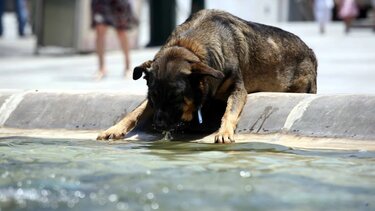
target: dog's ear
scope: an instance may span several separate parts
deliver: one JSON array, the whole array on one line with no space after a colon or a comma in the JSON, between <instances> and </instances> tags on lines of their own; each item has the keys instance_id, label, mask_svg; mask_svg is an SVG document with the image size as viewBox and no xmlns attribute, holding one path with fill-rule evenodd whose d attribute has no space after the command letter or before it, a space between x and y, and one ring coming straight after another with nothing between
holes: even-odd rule
<instances>
[{"instance_id":1,"label":"dog's ear","mask_svg":"<svg viewBox=\"0 0 375 211\"><path fill-rule=\"evenodd\" d=\"M138 80L142 75L144 72L145 74L146 80L147 78L147 74L148 76L149 72L148 68L150 68L152 64L153 61L149 60L140 65L134 68L133 73L133 78L134 80Z\"/></svg>"},{"instance_id":2,"label":"dog's ear","mask_svg":"<svg viewBox=\"0 0 375 211\"><path fill-rule=\"evenodd\" d=\"M192 74L207 75L215 78L220 79L224 78L224 74L221 72L213 68L212 68L205 64L201 62L190 62L191 66L191 70Z\"/></svg>"}]
</instances>

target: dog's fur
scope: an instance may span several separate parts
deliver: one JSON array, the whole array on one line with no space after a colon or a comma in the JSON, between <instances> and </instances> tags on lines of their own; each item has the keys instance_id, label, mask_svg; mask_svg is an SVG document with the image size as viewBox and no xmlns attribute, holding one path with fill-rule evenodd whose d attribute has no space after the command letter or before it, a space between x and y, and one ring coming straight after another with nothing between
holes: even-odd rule
<instances>
[{"instance_id":1,"label":"dog's fur","mask_svg":"<svg viewBox=\"0 0 375 211\"><path fill-rule=\"evenodd\" d=\"M226 109L221 121L221 125L215 137L215 143L229 143L234 141L233 135L248 93L261 92L285 92L316 93L317 62L313 51L300 39L295 35L278 28L257 23L245 21L224 11L212 10L202 10L191 17L184 23L177 27L152 61L147 61L134 69L133 77L136 81L144 74L148 87L148 98L137 108L117 124L99 135L97 139L116 139L123 138L136 124L142 113L154 113L154 125L163 130L168 131L178 126L180 122L187 122L192 121L194 113L210 99L219 99L226 102Z\"/></svg>"}]
</instances>

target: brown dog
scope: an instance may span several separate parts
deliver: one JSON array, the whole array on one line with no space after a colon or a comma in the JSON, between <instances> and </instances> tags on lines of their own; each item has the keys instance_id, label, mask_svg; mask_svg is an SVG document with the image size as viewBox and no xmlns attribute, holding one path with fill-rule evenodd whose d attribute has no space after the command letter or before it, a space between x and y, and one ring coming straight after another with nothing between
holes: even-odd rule
<instances>
[{"instance_id":1,"label":"brown dog","mask_svg":"<svg viewBox=\"0 0 375 211\"><path fill-rule=\"evenodd\" d=\"M316 93L317 62L314 53L303 41L293 34L274 27L243 20L224 11L212 10L202 10L191 17L184 23L177 27L152 61L147 61L134 69L133 79L137 80L144 74L148 87L148 95L145 101L116 125L101 133L97 139L119 139L124 137L128 132L134 128L141 115L148 113L153 113L156 128L166 131L171 131L180 126L182 122L201 121L194 116L201 117L201 109L211 99L219 99L226 102L226 109L221 121L221 125L215 137L215 143L229 143L234 141L234 132L248 93L259 92L295 92Z\"/></svg>"}]
</instances>

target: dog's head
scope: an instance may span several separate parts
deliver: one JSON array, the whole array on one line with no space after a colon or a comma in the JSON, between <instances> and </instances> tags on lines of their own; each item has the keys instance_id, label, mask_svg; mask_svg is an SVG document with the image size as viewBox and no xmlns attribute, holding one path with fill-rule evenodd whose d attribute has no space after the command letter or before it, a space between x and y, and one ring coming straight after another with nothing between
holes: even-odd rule
<instances>
[{"instance_id":1,"label":"dog's head","mask_svg":"<svg viewBox=\"0 0 375 211\"><path fill-rule=\"evenodd\" d=\"M202 104L204 96L208 93L208 88L204 81L209 77L220 79L224 77L223 73L208 66L200 61L193 53L186 49L179 47L175 47L164 51L157 55L153 61L148 61L135 68L133 74L133 79L138 80L143 74L148 86L148 101L154 110L154 116L153 121L156 128L160 130L170 131L175 129L184 122L189 122L193 119L193 115Z\"/></svg>"}]
</instances>

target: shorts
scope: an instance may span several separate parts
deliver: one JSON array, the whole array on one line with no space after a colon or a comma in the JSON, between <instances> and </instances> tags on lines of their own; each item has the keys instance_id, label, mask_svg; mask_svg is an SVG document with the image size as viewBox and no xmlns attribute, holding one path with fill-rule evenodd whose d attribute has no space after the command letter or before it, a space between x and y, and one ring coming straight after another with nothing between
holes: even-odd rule
<instances>
[{"instance_id":1,"label":"shorts","mask_svg":"<svg viewBox=\"0 0 375 211\"><path fill-rule=\"evenodd\" d=\"M92 27L94 27L98 24L103 24L108 25L120 30L127 30L132 28L132 26L137 25L138 21L134 16L131 6L128 0L92 0L91 4L92 14Z\"/></svg>"}]
</instances>

